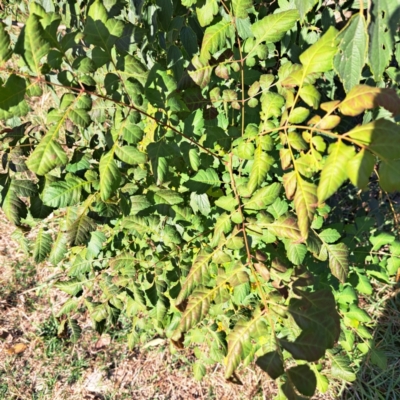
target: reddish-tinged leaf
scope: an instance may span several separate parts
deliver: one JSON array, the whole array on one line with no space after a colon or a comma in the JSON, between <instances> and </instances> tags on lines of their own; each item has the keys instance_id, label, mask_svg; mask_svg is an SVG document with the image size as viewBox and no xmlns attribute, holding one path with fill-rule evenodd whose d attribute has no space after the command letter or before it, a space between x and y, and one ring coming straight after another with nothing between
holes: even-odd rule
<instances>
[{"instance_id":1,"label":"reddish-tinged leaf","mask_svg":"<svg viewBox=\"0 0 400 400\"><path fill-rule=\"evenodd\" d=\"M298 175L297 178L297 188L296 193L294 199L294 203L296 211L298 218L298 225L300 229L301 233L303 239L306 240L308 236L308 231L314 216L316 207L318 203L317 192L317 188L315 184L307 182Z\"/></svg>"},{"instance_id":2,"label":"reddish-tinged leaf","mask_svg":"<svg viewBox=\"0 0 400 400\"><path fill-rule=\"evenodd\" d=\"M400 114L400 99L395 90L394 89L386 88L371 87L366 85L357 85L351 89L339 107L341 113L350 116L355 116L360 114L366 110L375 108L382 107L391 112L394 116Z\"/></svg>"}]
</instances>

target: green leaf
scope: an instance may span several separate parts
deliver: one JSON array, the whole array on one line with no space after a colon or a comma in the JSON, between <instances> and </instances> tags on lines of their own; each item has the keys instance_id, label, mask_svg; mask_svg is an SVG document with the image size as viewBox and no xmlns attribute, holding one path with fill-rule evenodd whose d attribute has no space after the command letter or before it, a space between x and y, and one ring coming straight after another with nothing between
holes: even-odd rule
<instances>
[{"instance_id":1,"label":"green leaf","mask_svg":"<svg viewBox=\"0 0 400 400\"><path fill-rule=\"evenodd\" d=\"M389 64L392 54L394 44L391 27L391 19L396 18L395 14L396 8L395 4L389 0L382 0L373 5L371 12L371 20L368 28L369 38L370 36L368 56L369 62L375 81L379 82L381 79L384 71Z\"/></svg>"},{"instance_id":2,"label":"green leaf","mask_svg":"<svg viewBox=\"0 0 400 400\"><path fill-rule=\"evenodd\" d=\"M254 154L254 162L251 169L249 178L248 187L250 193L253 193L255 189L263 183L270 168L274 162L273 158L263 151L261 146L258 146Z\"/></svg>"},{"instance_id":3,"label":"green leaf","mask_svg":"<svg viewBox=\"0 0 400 400\"><path fill-rule=\"evenodd\" d=\"M68 320L68 324L70 331L70 339L72 343L76 343L78 342L80 337L81 337L81 330L78 324L77 320L69 318Z\"/></svg>"},{"instance_id":4,"label":"green leaf","mask_svg":"<svg viewBox=\"0 0 400 400\"><path fill-rule=\"evenodd\" d=\"M67 241L68 243L67 237L64 233L60 231L52 245L52 248L49 257L49 261L55 266L65 257L67 250Z\"/></svg>"},{"instance_id":5,"label":"green leaf","mask_svg":"<svg viewBox=\"0 0 400 400\"><path fill-rule=\"evenodd\" d=\"M317 193L317 187L312 183L307 182L298 175L297 178L297 187L296 192L294 198L294 204L298 218L298 224L303 239L306 240L308 236L308 232L311 224L314 217L315 211L318 204Z\"/></svg>"},{"instance_id":6,"label":"green leaf","mask_svg":"<svg viewBox=\"0 0 400 400\"><path fill-rule=\"evenodd\" d=\"M262 94L261 100L262 110L261 117L263 120L267 120L273 117L277 118L281 116L282 112L282 108L285 103L285 99L280 95L276 93L272 92L267 92Z\"/></svg>"},{"instance_id":7,"label":"green leaf","mask_svg":"<svg viewBox=\"0 0 400 400\"><path fill-rule=\"evenodd\" d=\"M234 28L231 21L223 20L207 28L204 35L200 52L200 59L206 63L216 52L225 48L228 39L232 38L234 35Z\"/></svg>"},{"instance_id":8,"label":"green leaf","mask_svg":"<svg viewBox=\"0 0 400 400\"><path fill-rule=\"evenodd\" d=\"M278 351L272 351L267 353L262 356L257 358L256 363L259 367L269 375L272 379L276 379L284 373L284 368L282 359Z\"/></svg>"},{"instance_id":9,"label":"green leaf","mask_svg":"<svg viewBox=\"0 0 400 400\"><path fill-rule=\"evenodd\" d=\"M100 176L100 191L101 199L104 201L108 200L110 197L114 195L119 187L121 180L121 175L119 170L114 159L112 150L102 156L100 160L99 168Z\"/></svg>"},{"instance_id":10,"label":"green leaf","mask_svg":"<svg viewBox=\"0 0 400 400\"><path fill-rule=\"evenodd\" d=\"M366 147L373 153L384 161L395 160L399 159L400 143L400 126L388 120L380 119L367 124L359 126L349 131L347 134L355 143L361 147Z\"/></svg>"},{"instance_id":11,"label":"green leaf","mask_svg":"<svg viewBox=\"0 0 400 400\"><path fill-rule=\"evenodd\" d=\"M74 296L79 293L82 290L83 284L75 278L67 281L58 281L54 286L59 289L72 296Z\"/></svg>"},{"instance_id":12,"label":"green leaf","mask_svg":"<svg viewBox=\"0 0 400 400\"><path fill-rule=\"evenodd\" d=\"M302 86L301 87L299 91L300 98L309 106L315 108L313 109L317 109L319 106L321 95L318 91L313 85L307 83Z\"/></svg>"},{"instance_id":13,"label":"green leaf","mask_svg":"<svg viewBox=\"0 0 400 400\"><path fill-rule=\"evenodd\" d=\"M103 49L109 54L111 54L112 47L115 43L122 35L124 28L122 21L112 18L113 19L108 19L107 11L102 1L97 0L90 6L84 30L85 40L90 44L101 47Z\"/></svg>"},{"instance_id":14,"label":"green leaf","mask_svg":"<svg viewBox=\"0 0 400 400\"><path fill-rule=\"evenodd\" d=\"M33 257L35 261L35 262L39 263L45 260L51 249L52 239L51 235L45 232L42 227L37 233L37 234L33 249Z\"/></svg>"},{"instance_id":15,"label":"green leaf","mask_svg":"<svg viewBox=\"0 0 400 400\"><path fill-rule=\"evenodd\" d=\"M354 147L345 145L340 139L339 141L331 145L328 150L329 154L326 160L323 170L322 170L317 192L319 203L322 203L338 190L339 188L347 178L346 166L348 161L355 155Z\"/></svg>"},{"instance_id":16,"label":"green leaf","mask_svg":"<svg viewBox=\"0 0 400 400\"><path fill-rule=\"evenodd\" d=\"M250 199L244 203L244 208L250 210L261 210L265 209L268 205L272 204L278 197L280 193L281 187L280 183L272 183L272 184L264 187L256 191Z\"/></svg>"},{"instance_id":17,"label":"green leaf","mask_svg":"<svg viewBox=\"0 0 400 400\"><path fill-rule=\"evenodd\" d=\"M288 258L293 264L298 265L302 264L303 261L307 253L307 248L305 245L296 243L288 242L286 244L287 256Z\"/></svg>"},{"instance_id":18,"label":"green leaf","mask_svg":"<svg viewBox=\"0 0 400 400\"><path fill-rule=\"evenodd\" d=\"M154 199L156 204L163 204L174 205L183 202L183 199L180 194L172 190L158 190L154 195Z\"/></svg>"},{"instance_id":19,"label":"green leaf","mask_svg":"<svg viewBox=\"0 0 400 400\"><path fill-rule=\"evenodd\" d=\"M332 377L337 378L343 380L347 382L352 382L356 380L356 376L351 367L350 366L350 360L345 356L335 355L337 356L330 356L331 366L331 373Z\"/></svg>"},{"instance_id":20,"label":"green leaf","mask_svg":"<svg viewBox=\"0 0 400 400\"><path fill-rule=\"evenodd\" d=\"M262 313L257 314L249 321L239 321L231 331L227 338L228 346L228 350L225 361L226 365L225 376L226 380L232 375L242 360L246 355L246 344L249 343L251 337L257 333L260 337L263 334L268 334L267 328Z\"/></svg>"},{"instance_id":21,"label":"green leaf","mask_svg":"<svg viewBox=\"0 0 400 400\"><path fill-rule=\"evenodd\" d=\"M337 231L337 230L330 228L328 228L319 233L318 235L324 242L329 244L332 243L336 242L341 236Z\"/></svg>"},{"instance_id":22,"label":"green leaf","mask_svg":"<svg viewBox=\"0 0 400 400\"><path fill-rule=\"evenodd\" d=\"M20 225L21 219L26 217L27 213L26 207L25 203L21 200L19 198L14 187L13 182L10 183L5 186L1 192L1 207L8 220L16 225Z\"/></svg>"},{"instance_id":23,"label":"green leaf","mask_svg":"<svg viewBox=\"0 0 400 400\"><path fill-rule=\"evenodd\" d=\"M294 240L296 241L301 239L302 237L301 233L296 220L291 216L283 216L273 223L266 226L269 231L275 236Z\"/></svg>"},{"instance_id":24,"label":"green leaf","mask_svg":"<svg viewBox=\"0 0 400 400\"><path fill-rule=\"evenodd\" d=\"M189 330L202 320L207 314L210 306L211 298L213 291L210 289L200 288L196 288L190 297L187 305L183 314L179 325L173 338L179 338L182 332L186 332Z\"/></svg>"},{"instance_id":25,"label":"green leaf","mask_svg":"<svg viewBox=\"0 0 400 400\"><path fill-rule=\"evenodd\" d=\"M381 162L380 166L379 171L380 176L379 183L382 189L388 192L394 192L400 190L400 176L399 172L400 168L400 159L395 161L385 162Z\"/></svg>"},{"instance_id":26,"label":"green leaf","mask_svg":"<svg viewBox=\"0 0 400 400\"><path fill-rule=\"evenodd\" d=\"M367 323L371 321L371 317L367 314L367 312L361 309L355 304L351 304L350 306L350 310L344 314L347 318L356 320L363 323Z\"/></svg>"},{"instance_id":27,"label":"green leaf","mask_svg":"<svg viewBox=\"0 0 400 400\"><path fill-rule=\"evenodd\" d=\"M329 256L329 266L333 275L343 283L346 279L349 271L349 259L348 261L349 252L347 246L343 243L337 243L339 244L327 245L326 246Z\"/></svg>"},{"instance_id":28,"label":"green leaf","mask_svg":"<svg viewBox=\"0 0 400 400\"><path fill-rule=\"evenodd\" d=\"M193 364L193 373L194 377L197 381L201 381L206 374L206 368L204 364L200 361L198 361Z\"/></svg>"},{"instance_id":29,"label":"green leaf","mask_svg":"<svg viewBox=\"0 0 400 400\"><path fill-rule=\"evenodd\" d=\"M46 187L43 193L43 202L48 206L56 208L60 208L75 205L79 203L81 199L82 188L86 188L89 183L74 175L68 174L65 179L65 181L52 182L49 186Z\"/></svg>"},{"instance_id":30,"label":"green leaf","mask_svg":"<svg viewBox=\"0 0 400 400\"><path fill-rule=\"evenodd\" d=\"M304 107L295 107L291 112L289 116L289 122L293 124L299 124L305 121L308 117L310 113L310 110Z\"/></svg>"},{"instance_id":31,"label":"green leaf","mask_svg":"<svg viewBox=\"0 0 400 400\"><path fill-rule=\"evenodd\" d=\"M40 142L26 162L27 167L33 172L39 175L44 175L55 168L66 164L68 159L64 151L60 145L56 140L58 136L60 126L57 125L52 127Z\"/></svg>"},{"instance_id":32,"label":"green leaf","mask_svg":"<svg viewBox=\"0 0 400 400\"><path fill-rule=\"evenodd\" d=\"M132 146L126 146L118 147L118 145L115 149L115 153L120 160L130 165L142 164L146 162L146 154L139 151L136 147Z\"/></svg>"},{"instance_id":33,"label":"green leaf","mask_svg":"<svg viewBox=\"0 0 400 400\"><path fill-rule=\"evenodd\" d=\"M196 7L196 12L198 20L201 26L204 27L208 25L212 22L213 19L215 14L217 14L218 10L218 4L217 0L206 0L205 4L200 8Z\"/></svg>"},{"instance_id":34,"label":"green leaf","mask_svg":"<svg viewBox=\"0 0 400 400\"><path fill-rule=\"evenodd\" d=\"M318 0L294 0L295 5L300 14L300 18L302 22L303 21L306 15L318 2Z\"/></svg>"},{"instance_id":35,"label":"green leaf","mask_svg":"<svg viewBox=\"0 0 400 400\"><path fill-rule=\"evenodd\" d=\"M248 17L248 13L247 10L251 8L253 4L252 0L233 0L232 3L233 11L236 18L244 19Z\"/></svg>"},{"instance_id":36,"label":"green leaf","mask_svg":"<svg viewBox=\"0 0 400 400\"><path fill-rule=\"evenodd\" d=\"M317 385L317 380L315 375L308 365L298 365L287 370L286 372L291 381L299 392L303 395L310 397L314 395Z\"/></svg>"},{"instance_id":37,"label":"green leaf","mask_svg":"<svg viewBox=\"0 0 400 400\"><path fill-rule=\"evenodd\" d=\"M2 66L7 60L11 58L12 54L11 44L9 35L8 34L5 29L4 23L0 23L0 66Z\"/></svg>"},{"instance_id":38,"label":"green leaf","mask_svg":"<svg viewBox=\"0 0 400 400\"><path fill-rule=\"evenodd\" d=\"M92 219L85 215L80 215L75 221L69 228L67 233L69 242L73 243L77 245L85 243L89 239L90 233L96 229L96 224Z\"/></svg>"},{"instance_id":39,"label":"green leaf","mask_svg":"<svg viewBox=\"0 0 400 400\"><path fill-rule=\"evenodd\" d=\"M213 256L213 252L206 252L205 250L201 250L197 256L192 266L188 275L185 279L182 285L181 290L176 300L176 306L180 305L192 292L196 286L201 285L205 285L208 278L208 266L211 261Z\"/></svg>"},{"instance_id":40,"label":"green leaf","mask_svg":"<svg viewBox=\"0 0 400 400\"><path fill-rule=\"evenodd\" d=\"M360 14L355 14L338 36L338 41L340 39L339 50L334 59L334 66L341 80L346 91L347 92L359 83L365 62L367 49L368 38L366 21L364 16Z\"/></svg>"},{"instance_id":41,"label":"green leaf","mask_svg":"<svg viewBox=\"0 0 400 400\"><path fill-rule=\"evenodd\" d=\"M34 73L39 74L41 69L40 60L49 52L50 46L46 38L46 36L39 17L35 14L30 14L22 31L19 37L15 48L15 52L21 55L28 66Z\"/></svg>"},{"instance_id":42,"label":"green leaf","mask_svg":"<svg viewBox=\"0 0 400 400\"><path fill-rule=\"evenodd\" d=\"M346 172L352 184L360 189L364 189L368 186L369 180L375 165L376 160L374 156L368 151L362 148L356 155L347 162L346 168Z\"/></svg>"},{"instance_id":43,"label":"green leaf","mask_svg":"<svg viewBox=\"0 0 400 400\"><path fill-rule=\"evenodd\" d=\"M12 111L13 107L20 105L24 100L26 89L26 83L24 79L12 73L7 80L6 84L0 88L0 108L7 111Z\"/></svg>"},{"instance_id":44,"label":"green leaf","mask_svg":"<svg viewBox=\"0 0 400 400\"><path fill-rule=\"evenodd\" d=\"M209 168L206 170L201 170L194 176L185 184L193 191L200 193L204 193L212 187L218 187L221 185L221 181L218 175L214 169Z\"/></svg>"},{"instance_id":45,"label":"green leaf","mask_svg":"<svg viewBox=\"0 0 400 400\"><path fill-rule=\"evenodd\" d=\"M239 203L238 202L232 195L228 196L222 196L218 198L215 202L216 205L221 208L228 211L234 211L237 207Z\"/></svg>"},{"instance_id":46,"label":"green leaf","mask_svg":"<svg viewBox=\"0 0 400 400\"><path fill-rule=\"evenodd\" d=\"M296 10L288 10L278 13L269 15L265 17L251 26L251 29L256 39L256 45L253 47L256 48L261 42L272 43L281 40L286 33L288 31L293 27L295 23L299 18L299 12Z\"/></svg>"}]
</instances>

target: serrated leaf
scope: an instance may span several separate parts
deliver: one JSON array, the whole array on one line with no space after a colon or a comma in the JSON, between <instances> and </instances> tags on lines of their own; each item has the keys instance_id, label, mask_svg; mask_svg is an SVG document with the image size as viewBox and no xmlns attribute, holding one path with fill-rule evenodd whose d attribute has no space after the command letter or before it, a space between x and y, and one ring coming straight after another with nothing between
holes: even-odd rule
<instances>
[{"instance_id":1,"label":"serrated leaf","mask_svg":"<svg viewBox=\"0 0 400 400\"><path fill-rule=\"evenodd\" d=\"M0 66L1 66L12 56L12 52L10 38L8 34L4 28L5 28L4 24L0 22Z\"/></svg>"},{"instance_id":2,"label":"serrated leaf","mask_svg":"<svg viewBox=\"0 0 400 400\"><path fill-rule=\"evenodd\" d=\"M286 196L288 200L292 200L296 190L297 184L297 178L296 171L292 171L283 175L283 185L285 189Z\"/></svg>"},{"instance_id":3,"label":"serrated leaf","mask_svg":"<svg viewBox=\"0 0 400 400\"><path fill-rule=\"evenodd\" d=\"M47 255L49 254L51 249L52 239L51 235L47 233L42 229L40 229L37 234L33 249L33 255L35 262L39 263L46 259Z\"/></svg>"},{"instance_id":4,"label":"serrated leaf","mask_svg":"<svg viewBox=\"0 0 400 400\"><path fill-rule=\"evenodd\" d=\"M213 252L206 252L205 250L201 250L194 261L192 266L187 277L184 279L184 283L182 285L181 290L176 300L176 305L180 305L190 294L196 286L200 285L205 284L208 277L208 266L211 261L213 256Z\"/></svg>"},{"instance_id":5,"label":"serrated leaf","mask_svg":"<svg viewBox=\"0 0 400 400\"><path fill-rule=\"evenodd\" d=\"M52 245L52 248L49 257L49 261L55 266L63 259L67 251L67 243L68 241L66 236L65 233L64 233L60 231Z\"/></svg>"},{"instance_id":6,"label":"serrated leaf","mask_svg":"<svg viewBox=\"0 0 400 400\"><path fill-rule=\"evenodd\" d=\"M70 331L70 339L72 343L76 343L78 342L81 335L81 329L78 324L77 320L69 318L68 320L68 324Z\"/></svg>"},{"instance_id":7,"label":"serrated leaf","mask_svg":"<svg viewBox=\"0 0 400 400\"><path fill-rule=\"evenodd\" d=\"M66 180L64 181L53 182L48 186L47 186L43 192L43 202L48 206L56 208L60 208L68 206L76 205L80 202L82 189L89 183L76 176L71 175L67 175Z\"/></svg>"},{"instance_id":8,"label":"serrated leaf","mask_svg":"<svg viewBox=\"0 0 400 400\"><path fill-rule=\"evenodd\" d=\"M294 3L296 7L300 14L300 18L302 22L303 21L306 15L318 2L318 0L294 0Z\"/></svg>"},{"instance_id":9,"label":"serrated leaf","mask_svg":"<svg viewBox=\"0 0 400 400\"><path fill-rule=\"evenodd\" d=\"M356 380L356 375L350 366L350 360L345 356L336 355L329 357L331 362L331 375L335 378L341 379L347 382L352 382Z\"/></svg>"},{"instance_id":10,"label":"serrated leaf","mask_svg":"<svg viewBox=\"0 0 400 400\"><path fill-rule=\"evenodd\" d=\"M179 325L177 329L177 336L183 332L187 332L204 318L208 312L210 305L212 293L213 293L211 289L196 288L193 292L189 299L188 303L183 314Z\"/></svg>"},{"instance_id":11,"label":"serrated leaf","mask_svg":"<svg viewBox=\"0 0 400 400\"><path fill-rule=\"evenodd\" d=\"M274 14L268 15L252 25L251 29L256 39L255 49L261 42L272 43L281 40L284 35L293 27L295 23L299 18L299 12L296 10L289 10Z\"/></svg>"},{"instance_id":12,"label":"serrated leaf","mask_svg":"<svg viewBox=\"0 0 400 400\"><path fill-rule=\"evenodd\" d=\"M392 55L392 51L394 44L391 26L391 19L396 18L395 14L396 8L396 4L387 0L382 0L373 5L371 12L371 20L368 27L368 31L370 39L369 44L368 58L375 81L379 82L381 79L384 71L389 64Z\"/></svg>"},{"instance_id":13,"label":"serrated leaf","mask_svg":"<svg viewBox=\"0 0 400 400\"><path fill-rule=\"evenodd\" d=\"M200 361L198 361L193 364L193 373L194 377L197 381L201 381L206 374L206 368L204 364Z\"/></svg>"},{"instance_id":14,"label":"serrated leaf","mask_svg":"<svg viewBox=\"0 0 400 400\"><path fill-rule=\"evenodd\" d=\"M254 316L250 321L239 321L231 331L227 337L228 347L225 362L226 366L225 375L226 380L232 375L240 363L242 359L246 356L245 351L246 343L249 343L251 336L253 336L255 332L267 333L266 325L263 319L263 315L260 313Z\"/></svg>"},{"instance_id":15,"label":"serrated leaf","mask_svg":"<svg viewBox=\"0 0 400 400\"><path fill-rule=\"evenodd\" d=\"M300 88L299 93L300 98L308 105L316 110L319 106L321 95L318 91L313 85L306 83Z\"/></svg>"},{"instance_id":16,"label":"serrated leaf","mask_svg":"<svg viewBox=\"0 0 400 400\"><path fill-rule=\"evenodd\" d=\"M77 245L85 243L89 239L90 233L96 229L96 224L92 219L85 215L80 215L73 223L68 230L67 234L69 242L71 242Z\"/></svg>"},{"instance_id":17,"label":"serrated leaf","mask_svg":"<svg viewBox=\"0 0 400 400\"><path fill-rule=\"evenodd\" d=\"M101 156L99 167L100 179L100 191L101 199L104 201L108 200L110 197L114 195L119 187L121 180L121 174L118 168L114 159L114 153L111 151Z\"/></svg>"},{"instance_id":18,"label":"serrated leaf","mask_svg":"<svg viewBox=\"0 0 400 400\"><path fill-rule=\"evenodd\" d=\"M256 191L249 200L244 203L244 208L251 210L261 210L265 209L268 205L272 204L278 197L282 186L278 183L274 183L264 187Z\"/></svg>"},{"instance_id":19,"label":"serrated leaf","mask_svg":"<svg viewBox=\"0 0 400 400\"><path fill-rule=\"evenodd\" d=\"M72 296L74 296L79 293L82 289L82 283L76 279L75 278L67 281L58 281L54 286L59 289Z\"/></svg>"},{"instance_id":20,"label":"serrated leaf","mask_svg":"<svg viewBox=\"0 0 400 400\"><path fill-rule=\"evenodd\" d=\"M218 198L215 202L216 205L221 208L228 211L234 211L237 207L239 204L237 200L231 195L229 196L222 196Z\"/></svg>"},{"instance_id":21,"label":"serrated leaf","mask_svg":"<svg viewBox=\"0 0 400 400\"><path fill-rule=\"evenodd\" d=\"M195 70L188 70L189 75L200 88L204 88L210 83L213 67L208 64L208 61L202 59L197 55L195 55L192 60L192 63Z\"/></svg>"},{"instance_id":22,"label":"serrated leaf","mask_svg":"<svg viewBox=\"0 0 400 400\"><path fill-rule=\"evenodd\" d=\"M348 92L344 100L339 105L339 109L342 114L352 116L357 116L366 110L381 107L385 108L394 115L400 114L400 99L395 90L390 88L385 88L373 87L365 85L356 85Z\"/></svg>"},{"instance_id":23,"label":"serrated leaf","mask_svg":"<svg viewBox=\"0 0 400 400\"><path fill-rule=\"evenodd\" d=\"M232 37L234 34L234 29L231 21L223 20L207 28L204 35L200 52L200 58L202 62L206 62L210 59L213 54L222 49L226 46L227 39Z\"/></svg>"},{"instance_id":24,"label":"serrated leaf","mask_svg":"<svg viewBox=\"0 0 400 400\"><path fill-rule=\"evenodd\" d=\"M42 139L26 162L27 167L33 172L39 175L45 175L53 169L66 164L68 160L67 155L60 145L56 140L58 136L62 121L60 123L50 128L49 132Z\"/></svg>"},{"instance_id":25,"label":"serrated leaf","mask_svg":"<svg viewBox=\"0 0 400 400\"><path fill-rule=\"evenodd\" d=\"M347 146L341 140L331 145L328 150L329 154L327 158L323 169L321 173L321 176L317 191L319 203L322 203L338 190L339 188L347 178L346 166L348 161L356 154L353 146Z\"/></svg>"},{"instance_id":26,"label":"serrated leaf","mask_svg":"<svg viewBox=\"0 0 400 400\"><path fill-rule=\"evenodd\" d=\"M253 193L255 189L263 183L270 168L274 162L273 158L263 151L261 146L258 146L254 154L254 162L251 169L249 178L248 187L250 193Z\"/></svg>"},{"instance_id":27,"label":"serrated leaf","mask_svg":"<svg viewBox=\"0 0 400 400\"><path fill-rule=\"evenodd\" d=\"M118 147L118 145L115 149L115 153L120 160L130 165L142 164L146 162L146 154L143 153L139 151L136 147L132 146L126 146Z\"/></svg>"},{"instance_id":28,"label":"serrated leaf","mask_svg":"<svg viewBox=\"0 0 400 400\"><path fill-rule=\"evenodd\" d=\"M248 17L248 13L247 10L251 8L253 4L252 0L232 0L232 5L235 17L237 18L244 19Z\"/></svg>"},{"instance_id":29,"label":"serrated leaf","mask_svg":"<svg viewBox=\"0 0 400 400\"><path fill-rule=\"evenodd\" d=\"M20 225L21 219L22 218L26 217L27 213L26 206L24 202L18 197L12 183L6 185L1 192L1 207L4 213L9 221L16 225Z\"/></svg>"},{"instance_id":30,"label":"serrated leaf","mask_svg":"<svg viewBox=\"0 0 400 400\"><path fill-rule=\"evenodd\" d=\"M287 242L285 245L287 253L288 258L293 264L298 265L302 264L307 253L307 248L304 244L300 244L291 242Z\"/></svg>"},{"instance_id":31,"label":"serrated leaf","mask_svg":"<svg viewBox=\"0 0 400 400\"><path fill-rule=\"evenodd\" d=\"M175 191L171 190L165 190L167 189L163 190L160 190L154 193L154 199L157 205L158 204L162 204L175 205L180 203L184 201L180 194Z\"/></svg>"},{"instance_id":32,"label":"serrated leaf","mask_svg":"<svg viewBox=\"0 0 400 400\"><path fill-rule=\"evenodd\" d=\"M218 4L217 0L206 0L205 4L200 8L196 6L196 12L198 20L201 26L204 27L208 25L212 22L213 19L215 14L217 14L218 10Z\"/></svg>"},{"instance_id":33,"label":"serrated leaf","mask_svg":"<svg viewBox=\"0 0 400 400\"><path fill-rule=\"evenodd\" d=\"M328 251L329 257L329 266L333 275L343 283L346 279L349 271L349 259L348 261L349 252L347 246L343 243L337 243L339 244L325 245Z\"/></svg>"},{"instance_id":34,"label":"serrated leaf","mask_svg":"<svg viewBox=\"0 0 400 400\"><path fill-rule=\"evenodd\" d=\"M294 204L296 212L298 219L298 225L300 229L301 234L304 240L306 240L308 236L308 232L312 221L314 217L315 211L318 204L317 191L317 187L312 183L308 182L303 179L298 175L297 178L297 187L296 192L294 198Z\"/></svg>"},{"instance_id":35,"label":"serrated leaf","mask_svg":"<svg viewBox=\"0 0 400 400\"><path fill-rule=\"evenodd\" d=\"M319 233L318 235L322 241L323 240L326 243L330 244L336 242L341 236L337 231L337 230L330 228L328 228Z\"/></svg>"},{"instance_id":36,"label":"serrated leaf","mask_svg":"<svg viewBox=\"0 0 400 400\"><path fill-rule=\"evenodd\" d=\"M359 14L354 14L344 29L340 33L337 38L340 41L339 46L339 50L334 59L334 66L342 82L346 92L349 92L353 87L359 83L361 76L362 70L364 66L366 57L368 39L367 26L364 15Z\"/></svg>"},{"instance_id":37,"label":"serrated leaf","mask_svg":"<svg viewBox=\"0 0 400 400\"><path fill-rule=\"evenodd\" d=\"M298 226L297 222L294 217L290 216L281 216L278 220L271 224L267 224L267 229L275 236L294 240L296 241L301 239L302 237L300 230Z\"/></svg>"},{"instance_id":38,"label":"serrated leaf","mask_svg":"<svg viewBox=\"0 0 400 400\"><path fill-rule=\"evenodd\" d=\"M48 42L42 25L40 22L40 17L32 13L29 16L23 29L20 34L15 48L15 52L21 55L30 69L37 74L40 74L41 65L40 64L41 59L48 53L50 46Z\"/></svg>"},{"instance_id":39,"label":"serrated leaf","mask_svg":"<svg viewBox=\"0 0 400 400\"><path fill-rule=\"evenodd\" d=\"M262 95L261 100L262 110L261 117L264 121L274 117L279 118L282 113L282 108L285 104L285 100L282 96L277 93L271 92L267 92Z\"/></svg>"}]
</instances>

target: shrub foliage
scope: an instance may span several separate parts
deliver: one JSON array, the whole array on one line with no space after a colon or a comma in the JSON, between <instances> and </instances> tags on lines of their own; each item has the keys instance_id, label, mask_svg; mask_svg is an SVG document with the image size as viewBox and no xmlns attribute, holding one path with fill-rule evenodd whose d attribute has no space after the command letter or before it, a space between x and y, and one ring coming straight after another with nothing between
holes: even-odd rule
<instances>
[{"instance_id":1,"label":"shrub foliage","mask_svg":"<svg viewBox=\"0 0 400 400\"><path fill-rule=\"evenodd\" d=\"M0 61L3 80L0 89L0 117L3 121L2 140L1 206L8 219L17 226L14 236L38 263L46 260L65 271L54 285L71 296L59 312L60 326L70 328L72 342L79 340L80 328L75 317L86 308L98 332L116 324L121 314L133 321L128 343L131 348L157 335L169 338L177 348L201 343L193 373L200 380L207 364L224 363L226 378L240 383L236 369L253 361L281 384L279 398L300 399L328 390L328 377L354 381L346 351L351 351L356 337L361 337L377 363L385 363L366 328L371 317L357 305L357 292L371 293L371 276L388 282L398 269L398 258L388 258L369 269L365 265L369 238L376 250L389 245L392 254L400 254L398 242L388 234L368 236L377 220L362 213L339 221L333 209L340 203L331 199L345 183L349 194L354 186L367 191L372 173L385 193L400 189L400 128L395 119L400 112L400 99L390 83L399 75L398 12L396 0L346 2L345 7L315 0L252 1L248 0L156 0L58 1L44 0L30 3L23 26L16 29L7 18L0 26ZM35 227L36 237L31 244L26 238L26 228Z\"/></svg>"}]
</instances>

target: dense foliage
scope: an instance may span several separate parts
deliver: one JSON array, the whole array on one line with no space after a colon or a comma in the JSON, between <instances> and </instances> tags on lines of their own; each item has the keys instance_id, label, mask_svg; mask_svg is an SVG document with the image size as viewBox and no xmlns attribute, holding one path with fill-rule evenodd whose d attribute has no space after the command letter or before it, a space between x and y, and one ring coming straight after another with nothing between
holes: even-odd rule
<instances>
[{"instance_id":1,"label":"dense foliage","mask_svg":"<svg viewBox=\"0 0 400 400\"><path fill-rule=\"evenodd\" d=\"M131 348L156 336L167 337L176 348L200 344L193 373L200 380L209 364L224 362L226 378L240 383L236 368L256 360L257 365L281 383L279 398L300 399L328 389L329 377L351 381L355 379L347 354L359 337L374 363L384 367L385 357L376 346L367 327L371 317L358 306L358 293L371 294L371 277L390 282L399 267L400 243L387 233L371 236L374 227L382 225L376 213L367 213L359 206L356 214L343 217L338 198L331 199L345 183L358 206L366 194L351 187L368 190L372 174L384 192L400 190L400 128L395 118L400 112L400 99L391 85L398 79L400 56L397 0L351 1L284 0L263 2L248 0L125 0L87 1L42 0L29 2L29 11L11 2L0 27L0 61L3 80L0 90L0 117L3 122L2 141L1 206L8 219L18 227L13 235L38 263L47 260L64 271L55 285L71 296L59 312L60 332L69 328L71 341L79 340L80 328L75 316L87 309L99 333L117 323L121 313L133 321L128 341ZM27 227L37 234L32 244L27 238Z\"/></svg>"}]
</instances>

